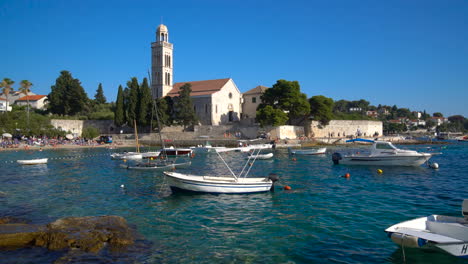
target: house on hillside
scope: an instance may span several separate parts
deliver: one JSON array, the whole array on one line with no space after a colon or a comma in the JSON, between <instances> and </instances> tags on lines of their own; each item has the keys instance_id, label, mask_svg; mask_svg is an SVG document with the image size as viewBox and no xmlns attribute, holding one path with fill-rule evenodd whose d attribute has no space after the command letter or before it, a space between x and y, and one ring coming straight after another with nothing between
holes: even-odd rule
<instances>
[{"instance_id":1,"label":"house on hillside","mask_svg":"<svg viewBox=\"0 0 468 264\"><path fill-rule=\"evenodd\" d=\"M242 95L234 82L231 78L227 78L223 79L183 82L175 83L172 89L167 94L167 96L174 97L179 96L179 91L181 87L187 83L191 84L191 96L193 103L195 112L198 117L201 124L204 125L220 125L235 122L240 120L241 110L241 103Z\"/></svg>"},{"instance_id":2,"label":"house on hillside","mask_svg":"<svg viewBox=\"0 0 468 264\"><path fill-rule=\"evenodd\" d=\"M0 112L6 112L6 111L10 112L12 109L12 108L9 103L7 105L7 100L4 98L0 97Z\"/></svg>"},{"instance_id":3,"label":"house on hillside","mask_svg":"<svg viewBox=\"0 0 468 264\"><path fill-rule=\"evenodd\" d=\"M247 119L251 124L255 123L256 113L257 108L261 102L261 97L262 95L268 88L264 86L258 86L242 94L243 98L242 109L242 113L241 118L243 119Z\"/></svg>"},{"instance_id":4,"label":"house on hillside","mask_svg":"<svg viewBox=\"0 0 468 264\"><path fill-rule=\"evenodd\" d=\"M36 109L44 110L46 105L47 96L45 95L26 95L28 96L24 96L16 100L15 104L21 106L26 106L28 103L29 102L30 107Z\"/></svg>"}]
</instances>

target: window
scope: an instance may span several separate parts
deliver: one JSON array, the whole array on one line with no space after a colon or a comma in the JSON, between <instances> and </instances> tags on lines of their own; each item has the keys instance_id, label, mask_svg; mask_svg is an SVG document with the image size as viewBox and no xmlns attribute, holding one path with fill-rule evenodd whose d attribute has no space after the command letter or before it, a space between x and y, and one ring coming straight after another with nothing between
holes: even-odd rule
<instances>
[{"instance_id":1,"label":"window","mask_svg":"<svg viewBox=\"0 0 468 264\"><path fill-rule=\"evenodd\" d=\"M252 97L252 103L256 103L256 97Z\"/></svg>"},{"instance_id":2,"label":"window","mask_svg":"<svg viewBox=\"0 0 468 264\"><path fill-rule=\"evenodd\" d=\"M218 113L218 108L216 104L215 107L215 112Z\"/></svg>"},{"instance_id":3,"label":"window","mask_svg":"<svg viewBox=\"0 0 468 264\"><path fill-rule=\"evenodd\" d=\"M205 104L205 113L208 113L208 106L209 105Z\"/></svg>"},{"instance_id":4,"label":"window","mask_svg":"<svg viewBox=\"0 0 468 264\"><path fill-rule=\"evenodd\" d=\"M232 97L232 93L228 93L230 94L228 95L231 100Z\"/></svg>"}]
</instances>

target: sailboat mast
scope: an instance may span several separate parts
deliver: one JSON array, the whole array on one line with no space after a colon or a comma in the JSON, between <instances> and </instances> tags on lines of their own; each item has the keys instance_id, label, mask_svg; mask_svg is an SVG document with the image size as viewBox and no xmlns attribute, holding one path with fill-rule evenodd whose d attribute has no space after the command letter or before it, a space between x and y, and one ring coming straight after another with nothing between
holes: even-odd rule
<instances>
[{"instance_id":1,"label":"sailboat mast","mask_svg":"<svg viewBox=\"0 0 468 264\"><path fill-rule=\"evenodd\" d=\"M160 138L161 146L163 150L165 149L165 145L163 140L162 139L162 134L160 122L159 116L158 114L157 99L155 97L157 96L154 96L152 97L156 99L153 100L154 104L154 108L152 110L152 116L153 114L153 110L156 112L154 113L156 116L158 128L158 133ZM148 70L148 74L150 82L150 87L152 87L152 79L149 71ZM153 92L153 89L151 89L151 92ZM151 124L151 130L152 128L152 122ZM167 156L167 153L166 154Z\"/></svg>"},{"instance_id":2,"label":"sailboat mast","mask_svg":"<svg viewBox=\"0 0 468 264\"><path fill-rule=\"evenodd\" d=\"M139 154L140 151L138 137L137 128L137 124L135 119L134 122L134 128L135 132L136 146L136 150Z\"/></svg>"}]
</instances>

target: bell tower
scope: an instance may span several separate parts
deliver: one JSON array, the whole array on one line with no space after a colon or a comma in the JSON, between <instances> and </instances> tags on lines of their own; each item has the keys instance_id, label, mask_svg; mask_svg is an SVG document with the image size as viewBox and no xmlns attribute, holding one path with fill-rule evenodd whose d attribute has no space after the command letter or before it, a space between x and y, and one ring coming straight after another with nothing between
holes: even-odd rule
<instances>
[{"instance_id":1,"label":"bell tower","mask_svg":"<svg viewBox=\"0 0 468 264\"><path fill-rule=\"evenodd\" d=\"M151 87L153 99L157 98L161 98L167 95L168 92L172 89L173 85L173 44L169 43L169 33L167 27L162 24L158 26L156 33L156 42L151 43L152 55L152 68L151 72L152 74Z\"/></svg>"}]
</instances>

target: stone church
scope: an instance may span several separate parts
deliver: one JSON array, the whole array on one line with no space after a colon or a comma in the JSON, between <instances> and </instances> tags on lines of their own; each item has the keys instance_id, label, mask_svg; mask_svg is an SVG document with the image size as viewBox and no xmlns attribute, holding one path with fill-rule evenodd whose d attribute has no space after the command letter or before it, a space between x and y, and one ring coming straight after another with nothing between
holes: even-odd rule
<instances>
[{"instance_id":1,"label":"stone church","mask_svg":"<svg viewBox=\"0 0 468 264\"><path fill-rule=\"evenodd\" d=\"M193 102L195 111L202 125L219 125L226 124L240 120L242 109L242 95L233 80L230 78L211 80L190 81L173 83L173 44L169 42L169 33L167 27L162 24L157 28L156 37L156 41L151 44L152 52L152 87L151 87L153 98L161 98L167 96L173 97L178 96L179 89L186 83L190 83L192 91L191 95Z\"/></svg>"}]
</instances>

